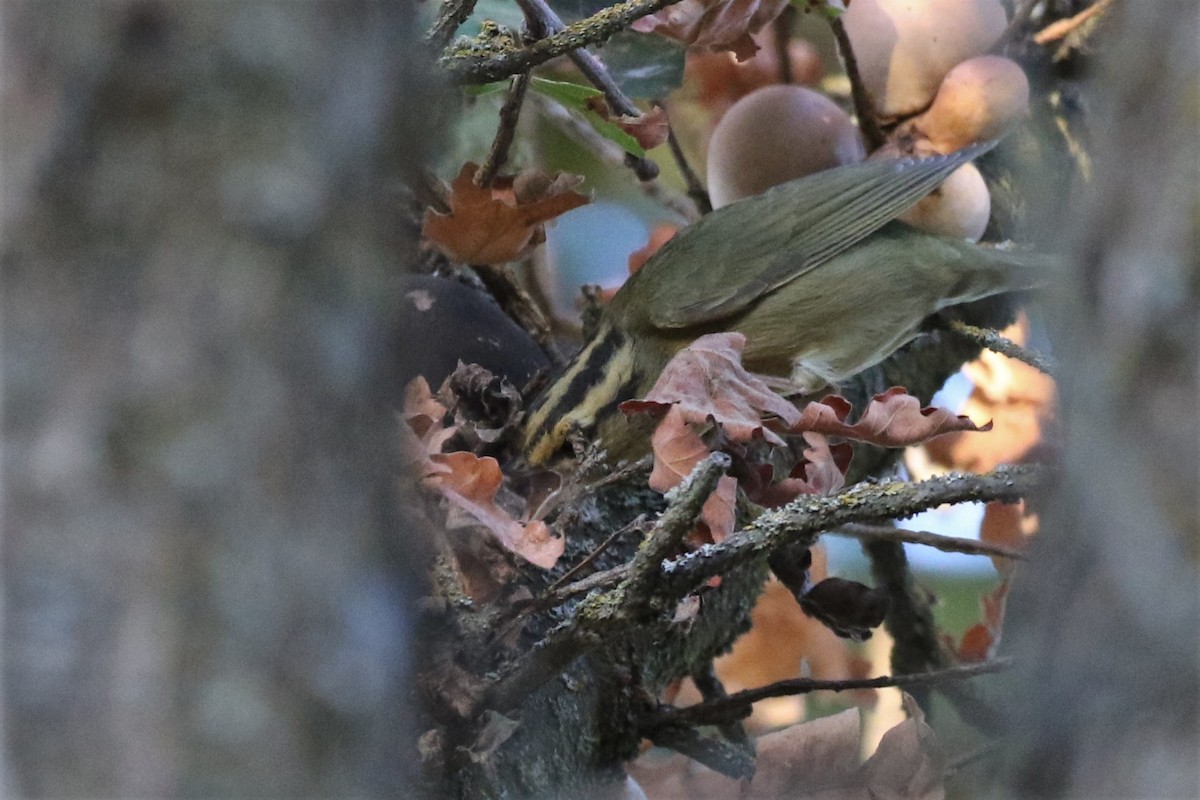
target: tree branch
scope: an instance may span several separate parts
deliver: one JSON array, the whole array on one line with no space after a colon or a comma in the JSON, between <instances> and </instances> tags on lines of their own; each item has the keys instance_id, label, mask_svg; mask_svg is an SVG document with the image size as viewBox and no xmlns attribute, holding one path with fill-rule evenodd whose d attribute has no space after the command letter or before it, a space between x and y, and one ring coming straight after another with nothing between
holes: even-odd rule
<instances>
[{"instance_id":1,"label":"tree branch","mask_svg":"<svg viewBox=\"0 0 1200 800\"><path fill-rule=\"evenodd\" d=\"M616 33L627 28L634 21L675 3L680 0L627 0L622 3L606 8L543 39L519 48L496 51L486 43L476 39L464 45L453 47L441 57L440 63L458 82L470 84L486 83L528 70L554 58L589 45L602 43Z\"/></svg>"},{"instance_id":2,"label":"tree branch","mask_svg":"<svg viewBox=\"0 0 1200 800\"><path fill-rule=\"evenodd\" d=\"M1011 659L1003 658L977 664L961 665L939 670L907 675L884 676L866 679L826 680L799 678L779 681L765 686L738 692L725 698L708 701L682 708L670 707L658 711L645 722L647 731L663 726L723 724L743 718L749 714L754 703L765 699L809 693L816 691L842 691L891 687L908 688L919 686L932 686L949 681L956 681L994 673L1010 668L1012 664Z\"/></svg>"},{"instance_id":3,"label":"tree branch","mask_svg":"<svg viewBox=\"0 0 1200 800\"><path fill-rule=\"evenodd\" d=\"M765 512L748 527L732 535L721 544L704 547L662 564L663 590L679 598L706 580L755 559L764 558L777 547L793 542L813 543L821 532L851 522L879 522L911 515L945 503L1005 501L1014 502L1034 490L1047 474L1046 468L1034 465L1000 467L992 472L979 475L950 474L915 483L892 481L859 484L836 496L798 499L781 508Z\"/></svg>"},{"instance_id":4,"label":"tree branch","mask_svg":"<svg viewBox=\"0 0 1200 800\"><path fill-rule=\"evenodd\" d=\"M846 73L851 85L851 94L859 127L866 141L868 153L885 144L886 138L876 117L872 98L861 77L851 41L841 18L830 18L830 25L845 66Z\"/></svg>"},{"instance_id":5,"label":"tree branch","mask_svg":"<svg viewBox=\"0 0 1200 800\"><path fill-rule=\"evenodd\" d=\"M992 330L968 324L958 320L952 320L947 327L954 334L988 349L1022 362L1053 378L1056 367L1052 359L1026 348Z\"/></svg>"},{"instance_id":6,"label":"tree branch","mask_svg":"<svg viewBox=\"0 0 1200 800\"><path fill-rule=\"evenodd\" d=\"M507 160L509 150L514 139L520 112L532 75L526 72L515 77L507 97L499 112L499 125L491 147L483 165L477 170L474 180L477 186L488 188Z\"/></svg>"},{"instance_id":7,"label":"tree branch","mask_svg":"<svg viewBox=\"0 0 1200 800\"><path fill-rule=\"evenodd\" d=\"M443 48L450 42L455 32L472 13L476 5L477 0L444 0L434 24L425 39L439 49Z\"/></svg>"}]
</instances>

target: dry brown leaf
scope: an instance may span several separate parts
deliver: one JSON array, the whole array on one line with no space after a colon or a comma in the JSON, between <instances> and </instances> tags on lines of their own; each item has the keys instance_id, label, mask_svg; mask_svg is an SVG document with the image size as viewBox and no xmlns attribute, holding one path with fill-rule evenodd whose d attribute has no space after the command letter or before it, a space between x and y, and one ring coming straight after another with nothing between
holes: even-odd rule
<instances>
[{"instance_id":1,"label":"dry brown leaf","mask_svg":"<svg viewBox=\"0 0 1200 800\"><path fill-rule=\"evenodd\" d=\"M1037 531L1037 516L1027 513L1023 500L1016 503L1008 504L994 502L987 504L980 528L980 540L985 543L1002 546L1012 550L1023 551L1028 546L1029 538ZM1011 559L992 555L991 560L998 573L1006 579L1011 577L1017 563Z\"/></svg>"},{"instance_id":2,"label":"dry brown leaf","mask_svg":"<svg viewBox=\"0 0 1200 800\"><path fill-rule=\"evenodd\" d=\"M823 623L839 636L857 641L862 641L871 637L873 629L882 624L889 606L887 591L881 587L872 588L854 581L831 576L815 584L799 598L801 609Z\"/></svg>"},{"instance_id":3,"label":"dry brown leaf","mask_svg":"<svg viewBox=\"0 0 1200 800\"><path fill-rule=\"evenodd\" d=\"M444 423L448 409L433 393L424 377L419 375L406 386L402 412L405 423L401 428L401 451L407 465L420 477L446 472L448 468L434 461L431 456L440 453L444 444L459 430L456 425Z\"/></svg>"},{"instance_id":4,"label":"dry brown leaf","mask_svg":"<svg viewBox=\"0 0 1200 800\"><path fill-rule=\"evenodd\" d=\"M924 714L914 699L905 692L902 704L911 717L884 734L876 751L862 767L861 774L871 800L942 800L945 795L943 783L945 771L945 759L937 743L934 732L924 720Z\"/></svg>"},{"instance_id":5,"label":"dry brown leaf","mask_svg":"<svg viewBox=\"0 0 1200 800\"><path fill-rule=\"evenodd\" d=\"M706 526L712 543L720 543L733 533L735 523L737 479L730 476L722 476L719 480L716 488L703 505L699 521Z\"/></svg>"},{"instance_id":6,"label":"dry brown leaf","mask_svg":"<svg viewBox=\"0 0 1200 800\"><path fill-rule=\"evenodd\" d=\"M664 493L679 484L691 471L697 463L709 454L710 450L701 438L685 420L682 411L673 405L656 427L651 438L651 444L654 455L654 463L648 485L655 490Z\"/></svg>"},{"instance_id":7,"label":"dry brown leaf","mask_svg":"<svg viewBox=\"0 0 1200 800\"><path fill-rule=\"evenodd\" d=\"M649 150L659 146L666 142L670 131L668 118L665 109L661 106L656 106L636 116L626 115L614 115L604 97L598 96L586 100L586 107L602 119L614 123L626 133L633 137L644 150Z\"/></svg>"},{"instance_id":8,"label":"dry brown leaf","mask_svg":"<svg viewBox=\"0 0 1200 800\"><path fill-rule=\"evenodd\" d=\"M1007 579L998 585L996 589L981 598L982 620L969 628L964 634L957 650L958 659L965 663L977 663L985 661L993 657L1001 639L1009 583Z\"/></svg>"},{"instance_id":9,"label":"dry brown leaf","mask_svg":"<svg viewBox=\"0 0 1200 800\"><path fill-rule=\"evenodd\" d=\"M637 272L658 250L678 232L679 228L673 225L665 224L660 224L655 226L646 245L630 254L628 258L628 269L630 274Z\"/></svg>"},{"instance_id":10,"label":"dry brown leaf","mask_svg":"<svg viewBox=\"0 0 1200 800\"><path fill-rule=\"evenodd\" d=\"M432 455L431 461L446 469L423 477L422 484L427 488L438 491L463 515L458 521L452 513L447 521L447 526L460 526L464 524L479 524L491 531L505 547L536 565L548 569L554 566L564 549L564 540L551 534L549 527L542 521L519 522L496 504L496 495L503 481L503 475L497 461L490 457L479 457L467 451Z\"/></svg>"},{"instance_id":11,"label":"dry brown leaf","mask_svg":"<svg viewBox=\"0 0 1200 800\"><path fill-rule=\"evenodd\" d=\"M779 62L778 49L771 28L751 36L760 49L752 58L739 62L731 52L688 52L685 64L685 79L688 86L695 86L698 102L712 112L711 122L715 124L728 108L742 97L757 89L784 81ZM790 71L790 83L808 86L818 86L823 74L823 67L819 51L808 41L801 39L790 39L787 46Z\"/></svg>"},{"instance_id":12,"label":"dry brown leaf","mask_svg":"<svg viewBox=\"0 0 1200 800\"><path fill-rule=\"evenodd\" d=\"M833 395L806 405L799 420L788 429L793 432L810 431L862 441L885 447L902 447L923 442L952 431L988 431L992 425L977 426L967 417L936 407L922 407L919 400L900 387L894 387L873 397L858 423L851 425L846 422L852 407L843 397Z\"/></svg>"},{"instance_id":13,"label":"dry brown leaf","mask_svg":"<svg viewBox=\"0 0 1200 800\"><path fill-rule=\"evenodd\" d=\"M859 709L851 708L840 713L789 727L760 737L756 742L757 768L747 796L755 798L777 798L810 797L819 792L855 784L859 767L860 733L861 725Z\"/></svg>"},{"instance_id":14,"label":"dry brown leaf","mask_svg":"<svg viewBox=\"0 0 1200 800\"><path fill-rule=\"evenodd\" d=\"M750 36L773 22L788 4L789 0L684 0L636 21L632 25L633 30L645 33L656 32L694 48L712 51L732 51L740 61L749 58L760 48Z\"/></svg>"},{"instance_id":15,"label":"dry brown leaf","mask_svg":"<svg viewBox=\"0 0 1200 800\"><path fill-rule=\"evenodd\" d=\"M667 365L645 399L622 402L620 410L631 413L665 414L673 406L680 410L684 421L707 424L712 418L730 440L740 443L762 437L774 444L783 444L783 440L764 426L763 416L775 416L790 426L799 420L800 414L794 406L776 393L762 380L745 370L741 364L741 353L745 345L745 335L732 333L706 334L675 355Z\"/></svg>"},{"instance_id":16,"label":"dry brown leaf","mask_svg":"<svg viewBox=\"0 0 1200 800\"><path fill-rule=\"evenodd\" d=\"M478 166L467 162L451 184L449 198L450 214L440 214L432 210L427 211L423 219L422 234L425 240L453 260L470 264L498 264L518 259L545 240L544 223L572 209L590 202L589 198L572 190L583 178L562 173L553 178L530 169L517 175L497 178L491 187L483 188L473 182Z\"/></svg>"},{"instance_id":17,"label":"dry brown leaf","mask_svg":"<svg viewBox=\"0 0 1200 800\"><path fill-rule=\"evenodd\" d=\"M922 712L910 696L904 694L904 706L912 717L886 732L875 753L864 763L859 764L860 724L857 709L792 726L756 739L757 771L749 786L720 775L680 755L664 758L642 757L629 768L650 800L724 800L731 798L762 800L942 800L945 761L932 730L925 722Z\"/></svg>"}]
</instances>

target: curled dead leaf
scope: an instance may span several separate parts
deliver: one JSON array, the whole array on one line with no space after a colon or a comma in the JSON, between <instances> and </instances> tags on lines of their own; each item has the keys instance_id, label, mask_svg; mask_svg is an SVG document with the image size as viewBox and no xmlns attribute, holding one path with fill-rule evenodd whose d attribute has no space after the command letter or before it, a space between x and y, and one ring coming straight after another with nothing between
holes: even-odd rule
<instances>
[{"instance_id":1,"label":"curled dead leaf","mask_svg":"<svg viewBox=\"0 0 1200 800\"><path fill-rule=\"evenodd\" d=\"M783 444L783 439L765 427L764 417L777 417L788 427L799 421L800 415L795 406L777 394L761 379L745 370L741 363L741 354L746 340L743 334L730 332L702 336L675 355L663 370L654 386L644 399L623 402L619 408L626 413L664 414L673 406L678 408L684 421L706 424L710 418L718 424L726 437L737 443L762 438L774 444Z\"/></svg>"},{"instance_id":2,"label":"curled dead leaf","mask_svg":"<svg viewBox=\"0 0 1200 800\"><path fill-rule=\"evenodd\" d=\"M878 446L895 448L917 444L953 431L990 431L991 423L979 427L968 418L938 407L922 407L919 400L900 387L893 387L873 398L857 423L847 424L851 408L850 403L840 396L833 395L806 405L798 421L789 427L790 432L810 431L867 442Z\"/></svg>"},{"instance_id":3,"label":"curled dead leaf","mask_svg":"<svg viewBox=\"0 0 1200 800\"><path fill-rule=\"evenodd\" d=\"M428 209L423 220L422 235L426 242L456 261L471 264L499 264L520 258L545 240L544 223L572 209L590 202L589 198L572 190L583 178L561 173L552 178L537 170L527 170L515 176L501 176L489 187L480 187L473 182L478 166L468 162L452 182L448 199L449 213L444 215Z\"/></svg>"},{"instance_id":4,"label":"curled dead leaf","mask_svg":"<svg viewBox=\"0 0 1200 800\"><path fill-rule=\"evenodd\" d=\"M694 48L711 51L732 51L740 61L750 58L759 48L751 36L775 20L788 4L789 0L682 0L682 1L636 21L632 25L633 30L644 33L656 32Z\"/></svg>"},{"instance_id":5,"label":"curled dead leaf","mask_svg":"<svg viewBox=\"0 0 1200 800\"><path fill-rule=\"evenodd\" d=\"M438 491L462 514L456 518L452 513L446 522L450 527L471 524L481 525L494 534L505 547L536 565L549 570L564 552L565 540L553 535L545 523L539 520L520 522L496 503L496 495L503 481L503 475L497 461L489 456L481 458L468 451L431 455L432 461L445 469L436 473L424 476L421 484L428 489Z\"/></svg>"}]
</instances>

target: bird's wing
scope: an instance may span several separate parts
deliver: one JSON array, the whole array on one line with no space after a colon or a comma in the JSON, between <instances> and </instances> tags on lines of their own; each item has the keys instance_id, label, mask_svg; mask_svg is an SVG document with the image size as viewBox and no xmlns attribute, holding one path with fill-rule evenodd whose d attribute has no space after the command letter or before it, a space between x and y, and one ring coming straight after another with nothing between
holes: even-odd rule
<instances>
[{"instance_id":1,"label":"bird's wing","mask_svg":"<svg viewBox=\"0 0 1200 800\"><path fill-rule=\"evenodd\" d=\"M871 161L832 169L774 187L763 194L723 207L684 229L670 241L641 269L646 273L638 288L648 290L647 307L651 323L658 328L682 328L716 322L739 312L765 294L820 266L887 224L934 189L954 170L992 148L996 142L987 142L948 155L929 158ZM675 270L698 271L695 281L670 279Z\"/></svg>"}]
</instances>

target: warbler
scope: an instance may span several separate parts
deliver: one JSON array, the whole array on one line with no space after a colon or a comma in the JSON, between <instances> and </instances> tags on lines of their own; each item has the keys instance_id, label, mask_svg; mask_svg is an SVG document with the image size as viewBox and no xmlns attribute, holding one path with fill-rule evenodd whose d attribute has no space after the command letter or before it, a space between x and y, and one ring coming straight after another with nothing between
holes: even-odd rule
<instances>
[{"instance_id":1,"label":"warbler","mask_svg":"<svg viewBox=\"0 0 1200 800\"><path fill-rule=\"evenodd\" d=\"M1052 262L1044 255L1003 250L926 234L894 219L940 184L953 170L994 146L994 142L931 158L866 162L832 169L774 187L763 194L720 208L680 231L627 280L607 305L595 333L561 375L532 403L524 428L525 453L531 465L547 464L561 455L572 430L599 440L612 459L649 452L648 431L616 411L619 402L647 394L672 356L703 334L735 330L747 337L742 362L750 372L787 379L798 395L835 385L885 359L919 334L923 321L943 309L1005 292L1043 285Z\"/></svg>"}]
</instances>

